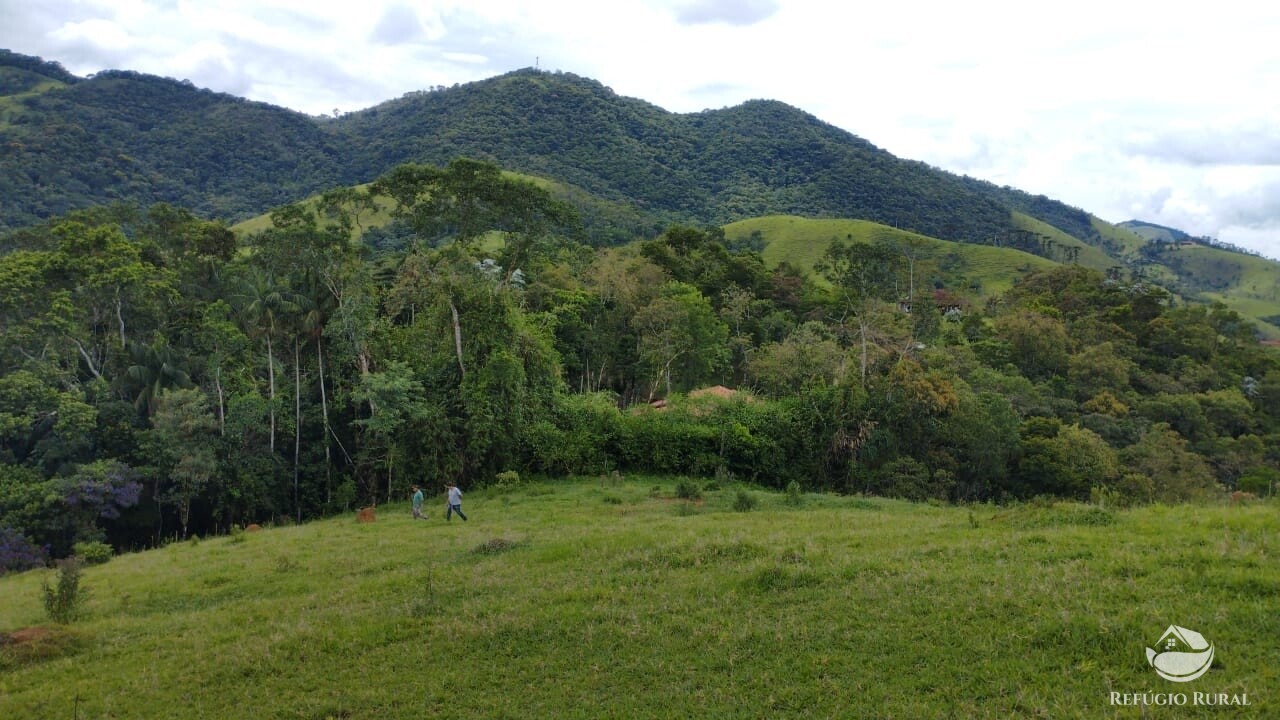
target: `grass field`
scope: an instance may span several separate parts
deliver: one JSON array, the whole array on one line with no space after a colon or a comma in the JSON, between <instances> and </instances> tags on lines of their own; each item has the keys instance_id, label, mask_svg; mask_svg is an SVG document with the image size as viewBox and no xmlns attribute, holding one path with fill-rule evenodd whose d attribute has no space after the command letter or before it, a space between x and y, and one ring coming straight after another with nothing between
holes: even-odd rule
<instances>
[{"instance_id":1,"label":"grass field","mask_svg":"<svg viewBox=\"0 0 1280 720\"><path fill-rule=\"evenodd\" d=\"M794 508L781 495L746 488L760 503L750 512L733 511L740 487L708 491L694 504L674 498L675 479L586 480L467 493L468 521L412 521L406 505L379 508L378 522L358 525L351 517L172 545L86 569L83 583L91 593L83 618L66 627L48 625L39 597L44 570L0 579L0 634L40 626L48 629L41 640L0 645L0 718L637 718L842 717L920 718L1275 717L1280 714L1279 522L1276 505L1155 507L1116 512L1083 505L940 507L877 499L808 495ZM1148 666L1145 653L1172 623L1198 631L1216 646L1212 669L1190 684L1165 682ZM1243 707L1123 707L1110 704L1110 693L1227 693L1250 703Z\"/></svg>"},{"instance_id":2,"label":"grass field","mask_svg":"<svg viewBox=\"0 0 1280 720\"><path fill-rule=\"evenodd\" d=\"M1077 248L1079 252L1077 263L1084 266L1103 271L1118 264L1117 261L1109 256L1105 252L1046 223L1021 213L1015 212L1011 214L1015 226L1046 237L1054 242L1058 247L1054 260L1065 261L1060 248L1065 247Z\"/></svg>"},{"instance_id":3,"label":"grass field","mask_svg":"<svg viewBox=\"0 0 1280 720\"><path fill-rule=\"evenodd\" d=\"M768 216L736 222L725 226L726 239L735 240L746 239L757 231L766 244L762 254L766 264L773 266L785 261L810 271L834 239L871 243L883 239L900 242L906 239L914 239L923 244L922 262L917 268L922 277L927 277L928 265L946 266L947 271L978 282L981 289L978 295L985 297L1001 293L1012 287L1016 279L1033 269L1043 269L1057 266L1055 262L1017 250L983 245L950 242L916 234L865 220L829 219L816 219L793 216Z\"/></svg>"}]
</instances>

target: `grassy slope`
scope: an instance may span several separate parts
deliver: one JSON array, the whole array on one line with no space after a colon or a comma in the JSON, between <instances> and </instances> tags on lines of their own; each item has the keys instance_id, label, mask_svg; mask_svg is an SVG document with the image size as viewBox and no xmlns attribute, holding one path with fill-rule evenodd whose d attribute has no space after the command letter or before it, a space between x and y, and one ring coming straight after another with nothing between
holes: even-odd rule
<instances>
[{"instance_id":1,"label":"grassy slope","mask_svg":"<svg viewBox=\"0 0 1280 720\"><path fill-rule=\"evenodd\" d=\"M1104 271L1108 268L1117 265L1116 261L1101 250L1078 239L1048 224L1022 213L1014 212L1012 216L1016 227L1049 237L1059 246L1067 246L1080 248L1078 263L1084 266Z\"/></svg>"},{"instance_id":2,"label":"grassy slope","mask_svg":"<svg viewBox=\"0 0 1280 720\"><path fill-rule=\"evenodd\" d=\"M57 80L45 78L33 79L28 89L7 95L0 96L0 129L7 129L23 108L22 99L59 88L66 87L66 83ZM28 77L36 77L34 73L30 73L14 68L6 68L0 67L0 80L5 74L21 75Z\"/></svg>"},{"instance_id":3,"label":"grassy slope","mask_svg":"<svg viewBox=\"0 0 1280 720\"><path fill-rule=\"evenodd\" d=\"M757 230L767 244L762 254L767 264L773 266L785 260L801 268L811 269L834 238L850 239L860 242L871 242L881 239L901 240L909 237L926 242L928 259L934 263L953 265L954 271L980 282L984 296L998 294L1012 287L1014 279L1031 269L1048 268L1058 263L1017 250L939 240L863 220L813 219L790 216L770 216L737 222L725 226L726 238L733 240L747 238Z\"/></svg>"},{"instance_id":4,"label":"grassy slope","mask_svg":"<svg viewBox=\"0 0 1280 720\"><path fill-rule=\"evenodd\" d=\"M555 197L578 207L583 215L613 217L624 224L638 224L642 221L625 204L596 197L577 187L537 176L503 171L504 176L529 182L549 192ZM379 207L376 212L361 214L361 225L365 228L383 227L392 221L392 201L383 196L376 200ZM272 227L271 213L267 212L232 225L232 230L240 237L263 231ZM319 194L300 200L301 204L314 208L320 200ZM356 189L366 189L370 184L355 185Z\"/></svg>"},{"instance_id":5,"label":"grassy slope","mask_svg":"<svg viewBox=\"0 0 1280 720\"><path fill-rule=\"evenodd\" d=\"M375 201L379 207L374 211L362 213L360 219L361 225L366 228L383 227L392 220L391 211L392 201L385 198L379 198ZM262 232L274 226L269 212L248 219L231 226L232 230L240 237ZM321 195L314 195L299 201L299 204L313 210L319 205ZM353 186L360 191L368 188L369 184ZM353 229L353 241L358 231Z\"/></svg>"},{"instance_id":6,"label":"grassy slope","mask_svg":"<svg viewBox=\"0 0 1280 720\"><path fill-rule=\"evenodd\" d=\"M1093 216L1091 220L1094 230L1104 239L1121 248L1120 254L1124 257L1135 257L1143 246L1147 244L1148 239L1131 229L1114 225Z\"/></svg>"},{"instance_id":7,"label":"grassy slope","mask_svg":"<svg viewBox=\"0 0 1280 720\"><path fill-rule=\"evenodd\" d=\"M1280 339L1280 327L1261 321L1261 318L1280 316L1280 264L1266 259L1206 246L1195 246L1168 250L1162 257L1168 258L1165 263L1180 271L1187 285L1225 287L1199 293L1200 298L1211 301L1217 300L1244 316L1255 320L1262 335L1269 339Z\"/></svg>"},{"instance_id":8,"label":"grassy slope","mask_svg":"<svg viewBox=\"0 0 1280 720\"><path fill-rule=\"evenodd\" d=\"M0 718L70 717L76 700L80 717L381 717L1139 717L1138 708L1113 709L1108 691L1248 693L1251 706L1223 717L1274 717L1280 710L1274 640L1280 632L1274 601L1280 582L1274 559L1279 526L1274 505L1154 507L1116 513L1075 505L959 508L810 495L801 509L789 509L778 495L759 492L760 510L732 513L733 490L712 491L694 515L683 516L676 501L650 495L651 479L618 484L585 481L466 496L471 522L412 521L405 506L381 507L379 522L363 526L345 518L127 555L85 572L92 595L85 618L38 646L0 647ZM1147 666L1144 653L1170 623L1200 631L1217 647L1212 672L1183 687L1161 680ZM42 571L0 579L0 632L44 622L37 594ZM496 537L516 543L504 552L483 552Z\"/></svg>"}]
</instances>

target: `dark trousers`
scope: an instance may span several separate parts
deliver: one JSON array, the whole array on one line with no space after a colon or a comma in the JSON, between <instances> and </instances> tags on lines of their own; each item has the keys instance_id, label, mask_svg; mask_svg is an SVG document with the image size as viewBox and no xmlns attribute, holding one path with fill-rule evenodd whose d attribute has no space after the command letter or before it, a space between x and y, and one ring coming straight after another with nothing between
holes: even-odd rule
<instances>
[{"instance_id":1,"label":"dark trousers","mask_svg":"<svg viewBox=\"0 0 1280 720\"><path fill-rule=\"evenodd\" d=\"M455 513L465 521L468 519L461 510L460 504L450 504L446 511L446 520L451 520L451 513Z\"/></svg>"}]
</instances>

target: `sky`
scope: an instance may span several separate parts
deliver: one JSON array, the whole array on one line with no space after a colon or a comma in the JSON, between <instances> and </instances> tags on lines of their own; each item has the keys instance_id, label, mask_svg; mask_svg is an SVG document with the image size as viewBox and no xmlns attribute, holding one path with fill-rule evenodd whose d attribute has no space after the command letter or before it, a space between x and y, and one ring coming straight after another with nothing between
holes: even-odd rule
<instances>
[{"instance_id":1,"label":"sky","mask_svg":"<svg viewBox=\"0 0 1280 720\"><path fill-rule=\"evenodd\" d=\"M751 98L781 100L902 157L1060 200L1113 222L1137 218L1280 257L1280 4L1254 0L1203 2L1120 0L1046 4L997 0L836 3L826 0L547 0L537 4L519 0L362 0L0 0L0 47L57 61L77 75L118 68L189 80L196 85L319 115L365 108L415 90L475 81L529 66L596 79L616 92L680 113L733 106Z\"/></svg>"}]
</instances>

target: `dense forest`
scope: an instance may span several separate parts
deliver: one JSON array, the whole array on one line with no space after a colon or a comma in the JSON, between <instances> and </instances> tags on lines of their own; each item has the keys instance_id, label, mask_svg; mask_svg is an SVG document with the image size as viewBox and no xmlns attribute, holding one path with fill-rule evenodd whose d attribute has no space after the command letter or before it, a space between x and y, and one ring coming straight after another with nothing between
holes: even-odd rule
<instances>
[{"instance_id":1,"label":"dense forest","mask_svg":"<svg viewBox=\"0 0 1280 720\"><path fill-rule=\"evenodd\" d=\"M146 204L163 202L191 209L203 217L236 221L335 186L365 184L405 161L443 165L459 155L487 160L507 169L548 178L611 204L582 217L587 238L598 244L615 244L658 233L669 224L717 224L765 213L862 218L951 240L986 242L1014 231L1007 203L975 190L958 176L895 156L793 107L774 101L750 101L734 108L675 115L643 101L621 97L596 81L569 74L525 69L475 83L420 91L343 117L315 117L194 87L190 83L125 71L106 71L86 79L75 78L57 64L0 50L0 194L10 200L0 207L0 229L11 229L93 205L123 200Z\"/></svg>"},{"instance_id":2,"label":"dense forest","mask_svg":"<svg viewBox=\"0 0 1280 720\"><path fill-rule=\"evenodd\" d=\"M30 567L94 541L129 549L251 522L294 522L404 497L410 483L474 486L539 475L653 473L949 502L1000 502L1048 496L1115 504L1174 502L1240 492L1272 494L1280 477L1280 353L1257 342L1252 324L1221 305L1186 304L1156 285L1070 264L1031 273L1004 294L984 300L929 280L938 259L907 242L833 242L811 272L785 263L770 268L753 247L727 241L718 227L674 223L640 241L613 248L591 245L578 212L550 192L477 159L439 165L400 165L365 189L330 192L317 204L281 206L268 230L240 239L223 224L171 204L96 206L6 234L0 247L0 571ZM406 238L379 248L351 238L376 205L391 207ZM731 114L703 120L735 126Z\"/></svg>"}]
</instances>

